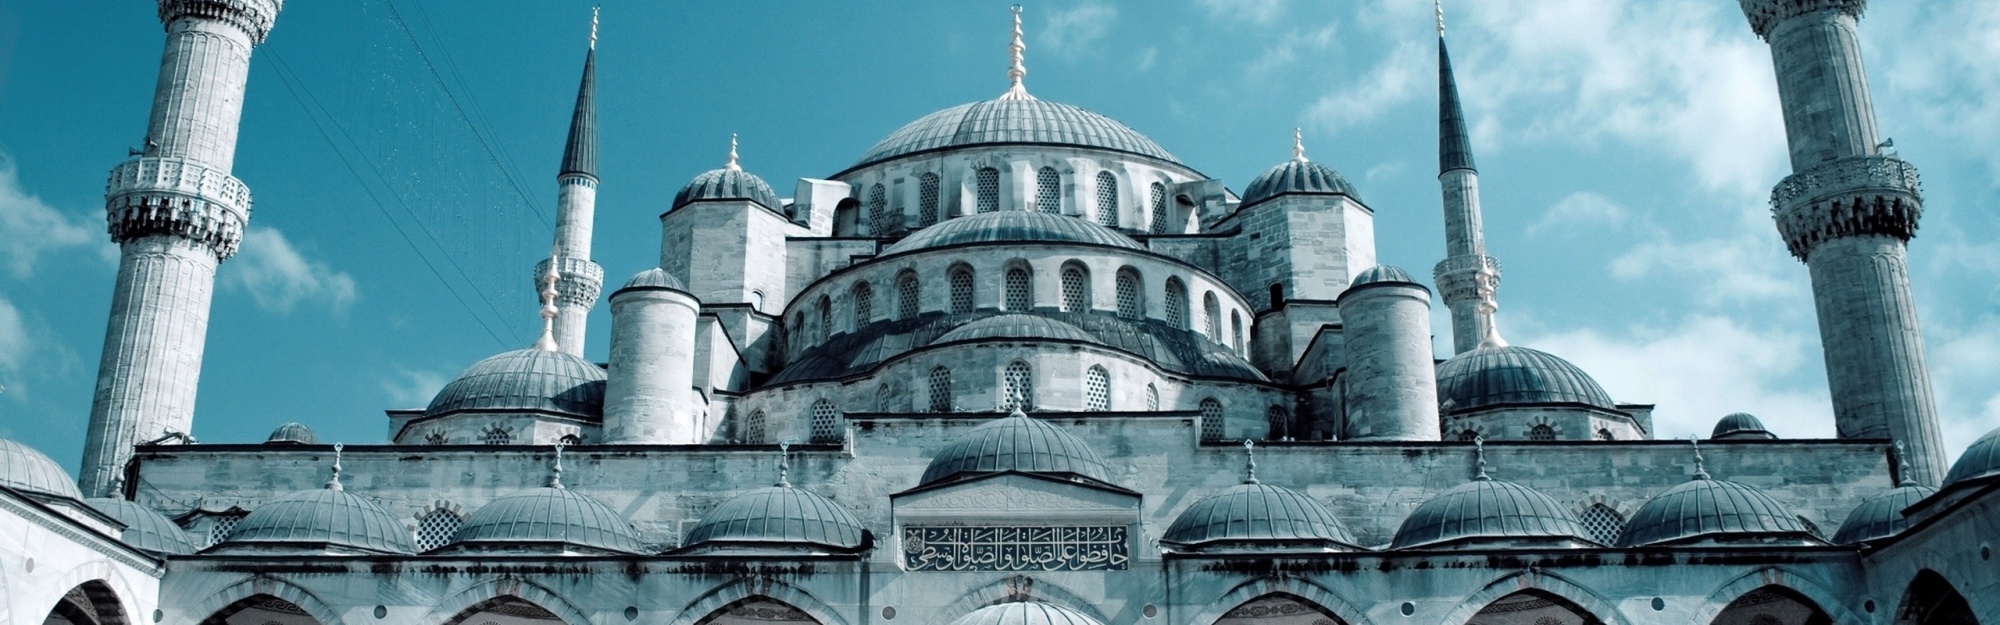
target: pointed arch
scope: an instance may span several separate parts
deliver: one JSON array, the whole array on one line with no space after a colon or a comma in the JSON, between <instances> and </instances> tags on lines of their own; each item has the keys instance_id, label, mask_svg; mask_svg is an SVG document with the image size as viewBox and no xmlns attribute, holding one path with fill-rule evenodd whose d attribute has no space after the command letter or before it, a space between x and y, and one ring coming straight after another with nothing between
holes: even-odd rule
<instances>
[{"instance_id":1,"label":"pointed arch","mask_svg":"<svg viewBox=\"0 0 2000 625\"><path fill-rule=\"evenodd\" d=\"M1526 592L1567 603L1582 615L1595 620L1587 622L1603 623L1607 625L1629 625L1629 622L1612 601L1563 577L1542 571L1528 571L1514 573L1498 578L1470 596L1437 623L1466 623L1490 605L1512 595Z\"/></svg>"},{"instance_id":2,"label":"pointed arch","mask_svg":"<svg viewBox=\"0 0 2000 625\"><path fill-rule=\"evenodd\" d=\"M932 623L950 623L967 614L984 607L1007 602L1032 600L1074 609L1102 623L1114 622L1100 611L1096 604L1061 585L1029 576L1016 574L1004 576L970 590L940 610Z\"/></svg>"},{"instance_id":3,"label":"pointed arch","mask_svg":"<svg viewBox=\"0 0 2000 625\"><path fill-rule=\"evenodd\" d=\"M1205 605L1187 622L1196 625L1213 625L1230 611L1255 600L1276 595L1286 595L1319 609L1345 625L1374 625L1363 607L1355 604L1327 587L1303 579L1286 577L1262 577L1242 583Z\"/></svg>"},{"instance_id":4,"label":"pointed arch","mask_svg":"<svg viewBox=\"0 0 2000 625\"><path fill-rule=\"evenodd\" d=\"M188 612L202 616L201 625L222 625L229 616L254 607L263 599L276 599L301 611L322 625L344 625L339 613L317 597L298 585L273 577L258 575L229 586L211 595Z\"/></svg>"},{"instance_id":5,"label":"pointed arch","mask_svg":"<svg viewBox=\"0 0 2000 625\"><path fill-rule=\"evenodd\" d=\"M47 609L40 612L45 614L42 623L67 622L76 625L128 625L132 621L119 593L113 590L104 579L89 579L80 583L63 585L69 589Z\"/></svg>"},{"instance_id":6,"label":"pointed arch","mask_svg":"<svg viewBox=\"0 0 2000 625\"><path fill-rule=\"evenodd\" d=\"M1978 625L1978 621L1965 597L1942 575L1931 569L1922 569L1914 576L1899 601L1895 614L1895 624L1900 625Z\"/></svg>"},{"instance_id":7,"label":"pointed arch","mask_svg":"<svg viewBox=\"0 0 2000 625\"><path fill-rule=\"evenodd\" d=\"M578 608L548 589L533 582L515 578L508 577L484 580L461 589L442 599L418 622L426 624L459 625L483 610L512 603L527 604L546 612L568 625L590 625L588 617Z\"/></svg>"},{"instance_id":8,"label":"pointed arch","mask_svg":"<svg viewBox=\"0 0 2000 625\"><path fill-rule=\"evenodd\" d=\"M1764 567L1746 573L1717 588L1709 596L1685 622L1701 624L1713 623L1722 612L1739 599L1755 591L1775 587L1795 596L1794 600L1802 600L1818 610L1836 623L1850 623L1869 622L1857 617L1842 604L1840 595L1832 592L1824 582L1783 567Z\"/></svg>"},{"instance_id":9,"label":"pointed arch","mask_svg":"<svg viewBox=\"0 0 2000 625\"><path fill-rule=\"evenodd\" d=\"M805 591L778 580L766 577L737 579L709 591L688 604L666 625L695 625L708 619L710 615L747 600L766 599L789 606L802 612L822 625L847 625L831 607Z\"/></svg>"},{"instance_id":10,"label":"pointed arch","mask_svg":"<svg viewBox=\"0 0 2000 625\"><path fill-rule=\"evenodd\" d=\"M138 596L127 578L126 569L107 559L96 559L71 567L51 585L67 589L66 594L80 591L86 608L102 614L112 610L121 620L119 625L135 622L128 607L122 602ZM0 608L0 622L5 622L7 609ZM52 602L49 607L41 609L46 614L56 603ZM12 599L12 595L0 595L0 598ZM113 625L107 621L103 621L104 625Z\"/></svg>"}]
</instances>

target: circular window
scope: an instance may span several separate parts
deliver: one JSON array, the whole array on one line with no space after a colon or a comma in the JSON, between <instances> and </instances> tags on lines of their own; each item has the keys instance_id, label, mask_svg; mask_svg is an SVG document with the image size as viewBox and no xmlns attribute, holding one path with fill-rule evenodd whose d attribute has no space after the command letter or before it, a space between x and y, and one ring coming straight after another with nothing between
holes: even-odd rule
<instances>
[{"instance_id":1,"label":"circular window","mask_svg":"<svg viewBox=\"0 0 2000 625\"><path fill-rule=\"evenodd\" d=\"M896 617L897 613L896 609L892 606L885 606L881 612L882 618L885 620L892 620Z\"/></svg>"},{"instance_id":2,"label":"circular window","mask_svg":"<svg viewBox=\"0 0 2000 625\"><path fill-rule=\"evenodd\" d=\"M639 615L639 610L634 606L628 606L624 611L624 617L629 621L636 620Z\"/></svg>"},{"instance_id":3,"label":"circular window","mask_svg":"<svg viewBox=\"0 0 2000 625\"><path fill-rule=\"evenodd\" d=\"M386 618L388 611L385 605L378 605L374 607L373 612L374 617L378 619Z\"/></svg>"},{"instance_id":4,"label":"circular window","mask_svg":"<svg viewBox=\"0 0 2000 625\"><path fill-rule=\"evenodd\" d=\"M1412 616L1415 611L1415 605L1411 602L1403 602L1400 609L1402 615L1406 616Z\"/></svg>"},{"instance_id":5,"label":"circular window","mask_svg":"<svg viewBox=\"0 0 2000 625\"><path fill-rule=\"evenodd\" d=\"M1663 598L1655 597L1651 601L1651 606L1654 611L1663 611L1665 607L1665 602Z\"/></svg>"},{"instance_id":6,"label":"circular window","mask_svg":"<svg viewBox=\"0 0 2000 625\"><path fill-rule=\"evenodd\" d=\"M1868 600L1864 602L1864 611L1871 613L1876 612L1876 603L1872 600Z\"/></svg>"},{"instance_id":7,"label":"circular window","mask_svg":"<svg viewBox=\"0 0 2000 625\"><path fill-rule=\"evenodd\" d=\"M1152 604L1145 604L1142 609L1142 614L1145 618L1150 619L1155 618L1158 613L1157 607Z\"/></svg>"}]
</instances>

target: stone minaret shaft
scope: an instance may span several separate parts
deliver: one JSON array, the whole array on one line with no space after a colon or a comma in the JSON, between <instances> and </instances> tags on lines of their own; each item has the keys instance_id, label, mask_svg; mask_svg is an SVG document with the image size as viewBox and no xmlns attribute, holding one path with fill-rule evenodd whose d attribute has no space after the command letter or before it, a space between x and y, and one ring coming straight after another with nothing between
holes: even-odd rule
<instances>
[{"instance_id":1,"label":"stone minaret shaft","mask_svg":"<svg viewBox=\"0 0 2000 625\"><path fill-rule=\"evenodd\" d=\"M1893 439L1906 442L1914 482L1936 487L1945 469L1936 412L1907 270L1906 241L1914 236L1923 205L1916 168L1883 150L1862 62L1856 24L1867 0L1740 0L1753 30L1771 46L1794 172L1775 187L1771 200L1777 227L1792 253L1809 266L1838 436L1844 438Z\"/></svg>"},{"instance_id":2,"label":"stone minaret shaft","mask_svg":"<svg viewBox=\"0 0 2000 625\"><path fill-rule=\"evenodd\" d=\"M596 26L593 20L592 45L586 56L576 105L558 176L560 191L555 229L555 251L552 258L538 263L534 270L537 277L544 275L551 262L558 263L558 313L555 335L560 351L578 356L583 354L587 320L601 290L603 269L590 259L596 189L598 185L597 168L598 154L594 98L594 49Z\"/></svg>"},{"instance_id":3,"label":"stone minaret shaft","mask_svg":"<svg viewBox=\"0 0 2000 625\"><path fill-rule=\"evenodd\" d=\"M143 153L114 167L107 182L106 205L111 239L121 246L121 258L89 421L80 482L87 496L108 496L137 444L171 432L190 432L216 268L236 252L252 208L249 189L231 173L252 48L264 41L282 7L282 0L160 0L157 10L167 34Z\"/></svg>"},{"instance_id":4,"label":"stone minaret shaft","mask_svg":"<svg viewBox=\"0 0 2000 625\"><path fill-rule=\"evenodd\" d=\"M1495 296L1500 279L1500 268L1497 260L1487 255L1484 243L1477 173L1446 45L1440 28L1439 48L1440 132L1440 183L1442 188L1447 257L1434 268L1434 278L1452 318L1454 353L1461 353L1474 349L1490 337L1498 337L1493 318L1497 307Z\"/></svg>"}]
</instances>

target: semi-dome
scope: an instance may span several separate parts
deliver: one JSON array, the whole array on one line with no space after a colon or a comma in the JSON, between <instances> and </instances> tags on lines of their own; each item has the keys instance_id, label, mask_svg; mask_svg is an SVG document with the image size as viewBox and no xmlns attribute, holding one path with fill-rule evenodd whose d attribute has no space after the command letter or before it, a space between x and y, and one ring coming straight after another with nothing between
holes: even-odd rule
<instances>
[{"instance_id":1,"label":"semi-dome","mask_svg":"<svg viewBox=\"0 0 2000 625\"><path fill-rule=\"evenodd\" d=\"M929 485L964 476L1012 471L1022 472L1073 475L1107 483L1109 471L1101 457L1083 441L1071 432L1018 412L975 427L947 445L934 455L920 481L920 485Z\"/></svg>"},{"instance_id":2,"label":"semi-dome","mask_svg":"<svg viewBox=\"0 0 2000 625\"><path fill-rule=\"evenodd\" d=\"M2000 475L2000 428L1996 428L1973 442L1953 465L1945 476L1943 483L1946 489L1961 482Z\"/></svg>"},{"instance_id":3,"label":"semi-dome","mask_svg":"<svg viewBox=\"0 0 2000 625\"><path fill-rule=\"evenodd\" d=\"M1784 506L1760 489L1731 481L1713 479L1701 472L1695 479L1672 488L1648 501L1634 513L1621 534L1619 544L1624 547L1643 546L1711 540L1775 538L1806 539L1813 534Z\"/></svg>"},{"instance_id":4,"label":"semi-dome","mask_svg":"<svg viewBox=\"0 0 2000 625\"><path fill-rule=\"evenodd\" d=\"M1121 123L1099 114L1071 105L1036 99L997 99L959 105L935 112L913 121L890 134L865 153L848 171L905 156L953 148L994 145L1056 145L1116 151L1179 164L1175 157L1150 139Z\"/></svg>"},{"instance_id":5,"label":"semi-dome","mask_svg":"<svg viewBox=\"0 0 2000 625\"><path fill-rule=\"evenodd\" d=\"M920 230L882 250L884 256L962 244L1004 242L1074 243L1140 250L1145 249L1131 238L1098 224L1073 217L1035 211L1006 210L959 217Z\"/></svg>"},{"instance_id":6,"label":"semi-dome","mask_svg":"<svg viewBox=\"0 0 2000 625\"><path fill-rule=\"evenodd\" d=\"M1529 542L1544 544L1552 542L1589 543L1588 534L1568 508L1546 494L1522 485L1482 477L1449 490L1423 503L1403 521L1392 542L1391 549L1453 546L1468 543L1506 542Z\"/></svg>"},{"instance_id":7,"label":"semi-dome","mask_svg":"<svg viewBox=\"0 0 2000 625\"><path fill-rule=\"evenodd\" d=\"M120 535L120 541L136 548L154 553L178 555L193 553L200 547L186 531L154 510L131 501L118 498L93 498L86 501L90 506L126 526Z\"/></svg>"},{"instance_id":8,"label":"semi-dome","mask_svg":"<svg viewBox=\"0 0 2000 625\"><path fill-rule=\"evenodd\" d=\"M1836 544L1849 545L1894 536L1907 529L1911 521L1902 512L1938 491L1934 488L1906 483L1889 491L1867 498L1848 515L1836 532L1832 542Z\"/></svg>"},{"instance_id":9,"label":"semi-dome","mask_svg":"<svg viewBox=\"0 0 2000 625\"><path fill-rule=\"evenodd\" d=\"M1740 412L1727 415L1719 420L1712 431L1711 440L1739 440L1776 439L1775 435L1768 431L1760 419L1750 414Z\"/></svg>"},{"instance_id":10,"label":"semi-dome","mask_svg":"<svg viewBox=\"0 0 2000 625\"><path fill-rule=\"evenodd\" d=\"M601 418L606 374L603 369L579 357L561 352L530 348L502 353L477 362L444 387L425 410L425 416L432 417L467 411L534 411L555 413L580 418Z\"/></svg>"},{"instance_id":11,"label":"semi-dome","mask_svg":"<svg viewBox=\"0 0 2000 625\"><path fill-rule=\"evenodd\" d=\"M1513 405L1561 403L1582 404L1605 409L1616 409L1612 399L1594 379L1573 364L1545 352L1519 346L1483 346L1455 356L1439 366L1437 389L1441 405L1449 414L1482 408Z\"/></svg>"},{"instance_id":12,"label":"semi-dome","mask_svg":"<svg viewBox=\"0 0 2000 625\"><path fill-rule=\"evenodd\" d=\"M604 504L582 494L558 487L540 487L514 493L494 499L476 510L454 534L451 546L501 550L522 549L618 553L639 553L645 550L636 532L625 518Z\"/></svg>"},{"instance_id":13,"label":"semi-dome","mask_svg":"<svg viewBox=\"0 0 2000 625\"><path fill-rule=\"evenodd\" d=\"M1301 493L1285 488L1254 482L1234 486L1197 501L1180 514L1167 529L1160 541L1184 548L1197 549L1207 546L1302 546L1326 549L1351 549L1354 542L1344 527L1325 506Z\"/></svg>"},{"instance_id":14,"label":"semi-dome","mask_svg":"<svg viewBox=\"0 0 2000 625\"><path fill-rule=\"evenodd\" d=\"M974 611L952 621L951 625L1103 625L1099 621L1074 609L1035 601L1016 601L991 605Z\"/></svg>"},{"instance_id":15,"label":"semi-dome","mask_svg":"<svg viewBox=\"0 0 2000 625\"><path fill-rule=\"evenodd\" d=\"M322 551L396 554L413 553L412 539L409 529L375 502L334 487L295 492L267 501L237 522L220 548L244 546Z\"/></svg>"},{"instance_id":16,"label":"semi-dome","mask_svg":"<svg viewBox=\"0 0 2000 625\"><path fill-rule=\"evenodd\" d=\"M852 551L863 544L863 529L859 521L845 509L822 496L785 484L776 486L754 490L725 501L701 519L685 536L682 547L705 545L772 546L813 546Z\"/></svg>"},{"instance_id":17,"label":"semi-dome","mask_svg":"<svg viewBox=\"0 0 2000 625\"><path fill-rule=\"evenodd\" d=\"M637 273L622 286L619 290L632 289L663 288L686 291L686 287L680 280L661 268L655 267Z\"/></svg>"},{"instance_id":18,"label":"semi-dome","mask_svg":"<svg viewBox=\"0 0 2000 625\"><path fill-rule=\"evenodd\" d=\"M1253 179L1246 188L1240 206L1248 207L1283 195L1294 194L1333 195L1345 195L1360 202L1360 197L1355 189L1344 176L1328 165L1299 157L1273 167Z\"/></svg>"},{"instance_id":19,"label":"semi-dome","mask_svg":"<svg viewBox=\"0 0 2000 625\"><path fill-rule=\"evenodd\" d=\"M1413 283L1417 282L1406 271L1398 267L1387 265L1377 265L1366 269L1357 274L1351 282L1350 288L1377 283Z\"/></svg>"},{"instance_id":20,"label":"semi-dome","mask_svg":"<svg viewBox=\"0 0 2000 625\"><path fill-rule=\"evenodd\" d=\"M62 467L40 451L16 441L0 438L0 485L29 493L79 500L83 498L76 484Z\"/></svg>"},{"instance_id":21,"label":"semi-dome","mask_svg":"<svg viewBox=\"0 0 2000 625\"><path fill-rule=\"evenodd\" d=\"M1063 321L1024 313L1009 313L976 320L960 326L938 337L932 344L989 339L1041 339L1101 343L1098 339L1086 331Z\"/></svg>"},{"instance_id":22,"label":"semi-dome","mask_svg":"<svg viewBox=\"0 0 2000 625\"><path fill-rule=\"evenodd\" d=\"M297 422L288 422L273 430L267 439L266 444L299 444L308 445L317 444L317 437L315 432L309 427Z\"/></svg>"},{"instance_id":23,"label":"semi-dome","mask_svg":"<svg viewBox=\"0 0 2000 625\"><path fill-rule=\"evenodd\" d=\"M778 210L782 208L776 195L768 184L758 176L737 167L724 167L704 172L696 176L679 191L668 210L675 210L694 202L724 200L745 200L754 202L769 209Z\"/></svg>"}]
</instances>

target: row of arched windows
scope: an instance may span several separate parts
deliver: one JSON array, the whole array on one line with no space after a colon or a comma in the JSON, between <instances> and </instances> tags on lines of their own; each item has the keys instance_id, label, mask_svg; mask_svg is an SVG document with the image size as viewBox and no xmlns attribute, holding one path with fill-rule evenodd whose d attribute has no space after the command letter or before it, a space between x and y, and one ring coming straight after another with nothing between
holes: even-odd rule
<instances>
[{"instance_id":1,"label":"row of arched windows","mask_svg":"<svg viewBox=\"0 0 2000 625\"><path fill-rule=\"evenodd\" d=\"M1555 441L1558 437L1554 427L1548 424L1536 424L1528 429L1526 433L1526 440L1533 441ZM1482 434L1477 429L1467 428L1462 430L1456 435L1456 439L1461 442L1470 442L1482 438ZM1601 428L1593 434L1594 440L1607 441L1616 440L1616 437L1609 428Z\"/></svg>"},{"instance_id":2,"label":"row of arched windows","mask_svg":"<svg viewBox=\"0 0 2000 625\"><path fill-rule=\"evenodd\" d=\"M1109 171L1099 171L1094 177L1096 190L1089 216L1105 227L1117 227L1123 224L1117 176ZM902 218L900 212L889 206L887 188L877 182L866 189L864 213L870 235L883 236L895 231ZM1044 166L1036 170L1033 204L1022 209L1054 214L1062 213L1062 173L1052 167ZM985 213L1003 210L1000 196L1001 171L992 167L980 167L973 170L974 212ZM936 173L926 172L918 175L918 197L917 218L919 228L934 225L942 219L940 179ZM1170 232L1173 218L1168 213L1166 185L1161 181L1149 184L1145 230L1159 235Z\"/></svg>"}]
</instances>

